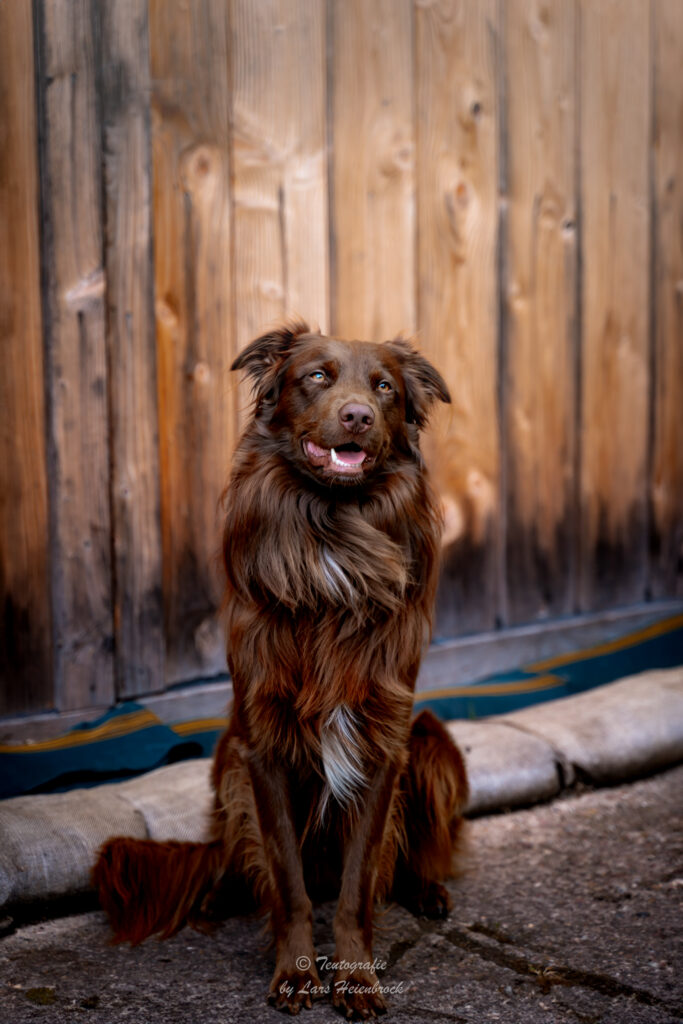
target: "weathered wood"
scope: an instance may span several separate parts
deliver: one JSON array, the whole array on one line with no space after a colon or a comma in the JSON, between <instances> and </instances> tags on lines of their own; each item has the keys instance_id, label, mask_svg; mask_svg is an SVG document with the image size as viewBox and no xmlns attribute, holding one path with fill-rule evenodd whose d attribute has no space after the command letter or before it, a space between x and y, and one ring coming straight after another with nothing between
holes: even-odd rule
<instances>
[{"instance_id":1,"label":"weathered wood","mask_svg":"<svg viewBox=\"0 0 683 1024\"><path fill-rule=\"evenodd\" d=\"M653 154L655 227L654 236L653 269L655 323L653 452L650 486L651 519L650 542L651 558L650 589L653 596L683 595L683 228L683 4L678 0L656 0L654 7L654 136Z\"/></svg>"},{"instance_id":2,"label":"weathered wood","mask_svg":"<svg viewBox=\"0 0 683 1024\"><path fill-rule=\"evenodd\" d=\"M575 423L577 314L576 105L576 10L573 0L512 0L503 6L505 20L507 224L503 271L505 360L503 403L505 438L506 565L505 578L510 623L568 614L574 604L575 498Z\"/></svg>"},{"instance_id":3,"label":"weathered wood","mask_svg":"<svg viewBox=\"0 0 683 1024\"><path fill-rule=\"evenodd\" d=\"M437 631L449 635L493 627L499 615L499 429L497 409L498 373L497 331L498 311L497 266L499 159L498 148L498 4L493 0L473 4L463 0L443 0L416 6L416 67L418 150L418 318L421 348L444 373L452 391L453 407L438 412L429 447L434 475L446 512L445 561L437 612Z\"/></svg>"},{"instance_id":4,"label":"weathered wood","mask_svg":"<svg viewBox=\"0 0 683 1024\"><path fill-rule=\"evenodd\" d=\"M407 0L333 0L331 26L330 111L332 224L331 299L333 331L347 337L379 340L416 329L415 264L415 135L413 102L413 45L411 1Z\"/></svg>"},{"instance_id":5,"label":"weathered wood","mask_svg":"<svg viewBox=\"0 0 683 1024\"><path fill-rule=\"evenodd\" d=\"M102 233L101 126L97 98L95 5L91 0L37 0L40 47L39 88L42 150L43 273L48 403L48 460L51 502L55 695L59 709L109 703L114 696L110 505L107 390L108 386L105 344L105 282Z\"/></svg>"},{"instance_id":6,"label":"weathered wood","mask_svg":"<svg viewBox=\"0 0 683 1024\"><path fill-rule=\"evenodd\" d=\"M649 7L640 0L583 0L581 7L581 140L582 300L581 534L580 601L583 610L638 601L645 593L649 346L649 188L648 168L651 98L649 67L650 39Z\"/></svg>"},{"instance_id":7,"label":"weathered wood","mask_svg":"<svg viewBox=\"0 0 683 1024\"><path fill-rule=\"evenodd\" d=\"M40 295L39 207L34 80L32 0L0 4L0 168L0 345L3 353L0 377L0 604L3 613L0 631L0 715L44 708L52 705L50 598L43 358Z\"/></svg>"},{"instance_id":8,"label":"weathered wood","mask_svg":"<svg viewBox=\"0 0 683 1024\"><path fill-rule=\"evenodd\" d=\"M435 631L447 636L683 594L683 178L683 5L677 0L144 0L15 0L0 4L0 325L5 360L0 385L0 587L3 604L1 715L55 706L68 716L108 705L116 694L137 694L224 671L217 503L249 397L228 371L238 349L273 320L294 313L347 336L382 337L406 329L446 376L453 394L452 408L439 407L424 447L446 512L445 562ZM149 117L152 121L153 215L150 210Z\"/></svg>"},{"instance_id":9,"label":"weathered wood","mask_svg":"<svg viewBox=\"0 0 683 1024\"><path fill-rule=\"evenodd\" d=\"M114 609L117 697L125 697L160 690L164 683L164 662L157 399L152 247L151 186L150 95L147 0L121 1L101 6L102 68L102 115L104 135L107 315L111 400L111 478L114 567Z\"/></svg>"},{"instance_id":10,"label":"weathered wood","mask_svg":"<svg viewBox=\"0 0 683 1024\"><path fill-rule=\"evenodd\" d=\"M160 439L164 610L166 646L166 683L223 671L225 665L223 636L216 615L221 588L216 556L219 540L218 499L227 478L236 427L236 390L228 371L235 353L232 326L232 226L230 206L229 119L229 30L225 0L201 0L188 4L181 0L152 0L150 7L150 56L152 69L154 225Z\"/></svg>"},{"instance_id":11,"label":"weathered wood","mask_svg":"<svg viewBox=\"0 0 683 1024\"><path fill-rule=\"evenodd\" d=\"M416 697L426 690L463 686L495 673L505 673L521 666L611 643L637 630L655 630L662 619L683 614L683 605L680 600L648 603L579 616L574 616L456 638L429 647L423 658L416 687ZM224 677L219 680L175 687L170 692L143 699L142 703L164 722L175 723L223 716L232 696L232 683ZM0 718L0 743L37 741L55 737L82 721L94 719L96 711Z\"/></svg>"},{"instance_id":12,"label":"weathered wood","mask_svg":"<svg viewBox=\"0 0 683 1024\"><path fill-rule=\"evenodd\" d=\"M325 149L325 7L322 0L264 0L256 5L249 0L230 0L232 61L234 222L235 251L239 256L234 265L235 337L239 349L271 322L285 315L298 314L325 331L329 323L328 296L327 183ZM242 412L248 403L246 391L242 391Z\"/></svg>"},{"instance_id":13,"label":"weathered wood","mask_svg":"<svg viewBox=\"0 0 683 1024\"><path fill-rule=\"evenodd\" d=\"M561 667L544 666L543 661L610 644L639 630L651 630L654 634L663 619L683 614L681 601L634 604L630 608L612 609L584 615L570 616L452 639L431 646L426 653L421 667L415 692L468 684L494 674L502 674L525 666L536 671L561 673Z\"/></svg>"}]
</instances>

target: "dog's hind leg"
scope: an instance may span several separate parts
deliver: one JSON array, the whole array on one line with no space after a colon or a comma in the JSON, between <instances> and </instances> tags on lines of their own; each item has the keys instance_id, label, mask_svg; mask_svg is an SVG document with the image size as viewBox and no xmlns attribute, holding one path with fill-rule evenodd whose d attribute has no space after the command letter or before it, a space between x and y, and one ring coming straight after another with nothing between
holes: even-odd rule
<instances>
[{"instance_id":1,"label":"dog's hind leg","mask_svg":"<svg viewBox=\"0 0 683 1024\"><path fill-rule=\"evenodd\" d=\"M461 816L469 796L466 768L461 753L443 726L430 711L423 711L414 720L411 731L409 761L401 782L402 824L402 842L395 869L392 898L416 914L434 918L446 916L450 907L450 899L442 881L452 875L462 824Z\"/></svg>"}]
</instances>

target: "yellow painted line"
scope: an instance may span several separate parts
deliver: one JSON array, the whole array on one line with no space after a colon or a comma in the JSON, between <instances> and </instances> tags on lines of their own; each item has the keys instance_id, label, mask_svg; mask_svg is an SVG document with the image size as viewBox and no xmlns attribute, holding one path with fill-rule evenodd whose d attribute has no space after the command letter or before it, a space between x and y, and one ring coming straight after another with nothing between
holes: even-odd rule
<instances>
[{"instance_id":1,"label":"yellow painted line","mask_svg":"<svg viewBox=\"0 0 683 1024\"><path fill-rule=\"evenodd\" d=\"M557 676L547 675L528 680L519 680L506 682L447 688L436 690L419 691L415 696L415 701L453 697L466 697L511 695L561 687L565 681Z\"/></svg>"},{"instance_id":2,"label":"yellow painted line","mask_svg":"<svg viewBox=\"0 0 683 1024\"><path fill-rule=\"evenodd\" d=\"M78 729L63 736L52 739L19 745L0 745L0 753L25 753L29 754L42 751L49 751L81 746L96 742L139 731L151 725L157 725L161 724L156 716L148 709L119 716L91 729Z\"/></svg>"},{"instance_id":3,"label":"yellow painted line","mask_svg":"<svg viewBox=\"0 0 683 1024\"><path fill-rule=\"evenodd\" d=\"M212 718L195 720L177 723L170 726L177 734L183 735L206 731L212 731L218 729L225 729L229 721L227 717L221 718Z\"/></svg>"},{"instance_id":4,"label":"yellow painted line","mask_svg":"<svg viewBox=\"0 0 683 1024\"><path fill-rule=\"evenodd\" d=\"M583 661L624 650L677 629L683 627L683 613L654 624L615 640L581 651L560 655L539 661L532 664L525 665L525 670L532 671L543 671L547 669L557 668L563 665Z\"/></svg>"}]
</instances>

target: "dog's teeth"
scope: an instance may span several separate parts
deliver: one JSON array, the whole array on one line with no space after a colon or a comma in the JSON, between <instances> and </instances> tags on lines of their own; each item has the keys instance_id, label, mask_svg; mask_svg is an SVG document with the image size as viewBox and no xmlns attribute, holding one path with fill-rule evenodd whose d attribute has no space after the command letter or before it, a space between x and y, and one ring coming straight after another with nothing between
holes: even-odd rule
<instances>
[{"instance_id":1,"label":"dog's teeth","mask_svg":"<svg viewBox=\"0 0 683 1024\"><path fill-rule=\"evenodd\" d=\"M365 459L365 453L361 451L355 452L348 452L349 457L345 459L340 457L334 448L330 449L331 462L335 465L346 469L355 468L361 466Z\"/></svg>"}]
</instances>

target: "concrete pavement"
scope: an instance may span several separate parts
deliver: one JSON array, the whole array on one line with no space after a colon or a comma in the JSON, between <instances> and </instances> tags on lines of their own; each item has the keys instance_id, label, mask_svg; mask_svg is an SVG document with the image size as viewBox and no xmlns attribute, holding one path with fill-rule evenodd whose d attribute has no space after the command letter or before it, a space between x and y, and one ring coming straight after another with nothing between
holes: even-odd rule
<instances>
[{"instance_id":1,"label":"concrete pavement","mask_svg":"<svg viewBox=\"0 0 683 1024\"><path fill-rule=\"evenodd\" d=\"M445 922L420 921L396 906L377 916L375 955L387 965L381 976L390 1007L388 1019L399 1024L482 1024L485 1020L507 1024L672 1024L683 1019L683 769L683 765L648 779L613 788L566 794L548 804L470 821L466 872L449 884L455 907ZM95 911L21 927L0 941L0 1019L8 1024L62 1024L83 1019L95 1024L232 1024L238 1022L275 1023L284 1018L264 1003L273 962L259 921L241 918L226 920L212 937L185 930L168 942L149 941L138 948L111 947L104 915ZM332 957L331 928L333 904L316 909L315 926L318 954ZM300 1017L313 1024L341 1019L324 999Z\"/></svg>"}]
</instances>

